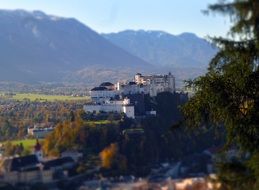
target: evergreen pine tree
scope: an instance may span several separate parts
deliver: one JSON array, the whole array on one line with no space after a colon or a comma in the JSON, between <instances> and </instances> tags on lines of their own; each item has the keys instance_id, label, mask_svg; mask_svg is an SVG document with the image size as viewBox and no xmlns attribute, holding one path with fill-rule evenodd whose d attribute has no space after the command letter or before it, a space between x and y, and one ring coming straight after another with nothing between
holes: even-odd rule
<instances>
[{"instance_id":1,"label":"evergreen pine tree","mask_svg":"<svg viewBox=\"0 0 259 190\"><path fill-rule=\"evenodd\" d=\"M215 126L224 126L227 133L227 140L226 147L233 146L246 155L235 160L228 160L218 166L218 174L222 184L222 189L259 189L259 71L258 67L259 61L259 0L236 0L231 2L222 1L209 7L208 13L213 12L220 13L231 16L232 25L229 32L231 36L227 38L222 37L212 38L212 41L216 44L219 49L217 55L213 58L205 75L189 82L189 85L196 89L195 95L182 109L185 116L186 125L197 127L205 125Z\"/></svg>"}]
</instances>

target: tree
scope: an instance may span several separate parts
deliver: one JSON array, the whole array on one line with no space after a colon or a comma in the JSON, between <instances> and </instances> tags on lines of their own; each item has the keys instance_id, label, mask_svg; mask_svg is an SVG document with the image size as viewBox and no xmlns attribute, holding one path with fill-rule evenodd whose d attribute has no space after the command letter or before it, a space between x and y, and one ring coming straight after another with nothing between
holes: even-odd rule
<instances>
[{"instance_id":1,"label":"tree","mask_svg":"<svg viewBox=\"0 0 259 190\"><path fill-rule=\"evenodd\" d=\"M102 167L106 169L111 169L116 170L125 171L127 167L127 163L126 158L119 153L119 148L117 144L116 143L112 143L107 147L100 153L101 163L102 161Z\"/></svg>"},{"instance_id":2,"label":"tree","mask_svg":"<svg viewBox=\"0 0 259 190\"><path fill-rule=\"evenodd\" d=\"M3 124L4 125L0 127L0 140L4 140L9 139L7 140L11 139L16 136L17 132L17 128L13 126L10 122L11 121L5 120Z\"/></svg>"},{"instance_id":3,"label":"tree","mask_svg":"<svg viewBox=\"0 0 259 190\"><path fill-rule=\"evenodd\" d=\"M230 29L231 37L226 38L220 37L211 39L218 46L219 50L217 54L212 60L206 74L192 81L189 81L188 85L196 89L196 94L188 103L183 106L182 110L185 116L186 124L193 127L208 125L213 126L224 126L227 132L227 146L231 145L250 156L245 159L241 158L235 163L227 163L222 167L225 171L224 175L219 175L225 189L254 189L258 188L259 180L259 165L259 93L259 71L258 67L259 61L259 0L236 0L230 3L225 1L209 6L209 13L212 12L220 13L231 16L233 24ZM229 175L238 177L233 184L229 177ZM227 176L226 171L230 174Z\"/></svg>"},{"instance_id":4,"label":"tree","mask_svg":"<svg viewBox=\"0 0 259 190\"><path fill-rule=\"evenodd\" d=\"M4 145L4 156L14 156L15 154L15 146L9 141L7 141Z\"/></svg>"}]
</instances>

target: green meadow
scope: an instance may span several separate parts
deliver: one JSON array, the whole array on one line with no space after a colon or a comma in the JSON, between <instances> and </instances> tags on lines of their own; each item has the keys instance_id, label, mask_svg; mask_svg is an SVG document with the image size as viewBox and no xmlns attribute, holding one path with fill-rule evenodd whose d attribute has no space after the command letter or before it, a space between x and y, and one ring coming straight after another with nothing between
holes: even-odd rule
<instances>
[{"instance_id":1,"label":"green meadow","mask_svg":"<svg viewBox=\"0 0 259 190\"><path fill-rule=\"evenodd\" d=\"M36 143L36 139L25 139L23 140L15 140L9 141L14 145L18 145L23 144L23 146L25 150L30 150L28 151L32 150ZM42 145L43 141L43 140L39 140L39 141ZM8 141L4 142L1 142L4 144L8 142Z\"/></svg>"},{"instance_id":2,"label":"green meadow","mask_svg":"<svg viewBox=\"0 0 259 190\"><path fill-rule=\"evenodd\" d=\"M46 95L42 94L26 93L18 93L14 95L11 98L15 100L21 101L25 100L36 101L42 101L40 102L49 101L80 101L89 100L89 97L75 97L71 96L55 95Z\"/></svg>"},{"instance_id":3,"label":"green meadow","mask_svg":"<svg viewBox=\"0 0 259 190\"><path fill-rule=\"evenodd\" d=\"M25 149L31 149L36 143L36 139L26 139L22 140L15 140L10 142L14 145L18 145L22 143Z\"/></svg>"}]
</instances>

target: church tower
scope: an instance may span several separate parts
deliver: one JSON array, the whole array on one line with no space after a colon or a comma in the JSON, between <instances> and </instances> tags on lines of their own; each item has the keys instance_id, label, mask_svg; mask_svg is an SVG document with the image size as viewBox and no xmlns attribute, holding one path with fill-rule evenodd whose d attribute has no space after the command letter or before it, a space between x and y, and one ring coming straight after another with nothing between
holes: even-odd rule
<instances>
[{"instance_id":1,"label":"church tower","mask_svg":"<svg viewBox=\"0 0 259 190\"><path fill-rule=\"evenodd\" d=\"M37 138L36 143L34 147L34 153L40 162L43 160L43 155L42 148L41 144L40 144L38 139Z\"/></svg>"}]
</instances>

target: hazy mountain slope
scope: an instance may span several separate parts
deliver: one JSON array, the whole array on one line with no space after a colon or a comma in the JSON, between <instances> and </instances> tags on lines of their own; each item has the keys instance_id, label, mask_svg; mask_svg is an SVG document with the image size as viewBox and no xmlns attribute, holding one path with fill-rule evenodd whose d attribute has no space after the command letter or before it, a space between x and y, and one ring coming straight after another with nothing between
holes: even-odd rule
<instances>
[{"instance_id":1,"label":"hazy mountain slope","mask_svg":"<svg viewBox=\"0 0 259 190\"><path fill-rule=\"evenodd\" d=\"M84 72L86 68L107 68L111 70L125 69L129 69L135 72L139 70L143 70L148 63L132 55L111 43L88 27L74 19L69 19L52 16L47 15L40 11L28 12L21 10L10 11L8 10L0 10L0 64L0 80L6 80L24 82L55 81L68 81L72 80L88 82L88 75ZM93 82L95 79L89 78ZM106 77L105 72L102 76Z\"/></svg>"},{"instance_id":2,"label":"hazy mountain slope","mask_svg":"<svg viewBox=\"0 0 259 190\"><path fill-rule=\"evenodd\" d=\"M190 33L184 33L180 35L175 36L165 32L159 31L146 31L142 30L136 31L131 30L128 30L117 33L103 34L104 37L113 43L120 47L152 64L162 66L172 66L180 68L206 68L210 60L216 53L216 49L211 46L208 42L203 39L198 37L194 34Z\"/></svg>"}]
</instances>

